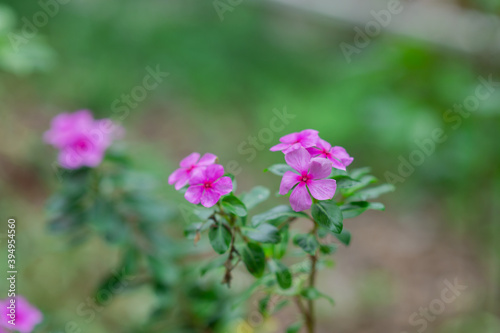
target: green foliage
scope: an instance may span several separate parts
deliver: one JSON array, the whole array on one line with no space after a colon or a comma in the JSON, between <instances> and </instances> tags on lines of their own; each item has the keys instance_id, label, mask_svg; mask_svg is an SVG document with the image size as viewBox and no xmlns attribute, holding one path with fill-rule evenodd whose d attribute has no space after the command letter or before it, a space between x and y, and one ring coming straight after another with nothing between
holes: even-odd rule
<instances>
[{"instance_id":1,"label":"green foliage","mask_svg":"<svg viewBox=\"0 0 500 333\"><path fill-rule=\"evenodd\" d=\"M332 232L337 234L342 232L343 226L343 218L342 213L340 209L335 202L319 202L314 204L312 208L312 215L314 219L320 226L325 228Z\"/></svg>"}]
</instances>

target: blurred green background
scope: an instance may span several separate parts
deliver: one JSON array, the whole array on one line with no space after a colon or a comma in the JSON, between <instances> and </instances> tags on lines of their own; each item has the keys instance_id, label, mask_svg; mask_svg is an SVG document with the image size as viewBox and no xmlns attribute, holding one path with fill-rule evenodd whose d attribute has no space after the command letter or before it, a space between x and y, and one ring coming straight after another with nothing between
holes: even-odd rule
<instances>
[{"instance_id":1,"label":"blurred green background","mask_svg":"<svg viewBox=\"0 0 500 333\"><path fill-rule=\"evenodd\" d=\"M192 151L216 153L224 166L236 168L239 191L261 184L277 191L280 179L261 171L270 164L281 163L281 155L267 151L284 134L308 128L318 129L323 139L345 147L355 159L352 167L373 166L373 174L386 181L387 172L397 174L401 159L407 160L419 147L416 141L429 141L435 128L443 129L446 137L403 182L396 183L397 191L383 198L387 212L370 212L348 223L354 239L350 247L337 251L335 269L320 272L321 287L337 301L332 309L326 302L319 307L320 332L416 332L418 327L409 322L411 315L440 297L446 280L464 283L468 288L424 329L428 332L500 332L500 166L500 87L496 87L467 118L460 116L460 124L445 118L446 112L475 94L481 77L500 81L498 54L488 48L469 52L384 30L348 62L339 47L343 41L354 45L355 27L364 28L364 23L320 15L272 1L244 1L236 5L221 1L229 7L221 20L213 1L74 0L59 6L55 15L13 53L9 32L22 36L23 18L29 21L44 8L36 1L4 0L0 12L0 189L2 220L15 215L20 225L18 252L20 269L19 291L47 315L41 332L62 332L67 320L79 320L74 309L90 295L103 273L116 263L116 251L96 239L81 246L68 249L63 238L47 232L44 202L58 185L53 166L57 153L40 140L54 114L88 108L98 117L122 117L127 133L125 141L137 167L153 172L160 179L159 194L174 202L184 202L165 181L180 159ZM118 296L84 331L93 332L125 332L132 325L140 325L151 306L151 297L145 289ZM125 113L116 109L115 101L142 84L149 66L170 74L140 102ZM500 11L497 1L448 1L456 13L474 11L478 20L488 16L493 22ZM294 310L286 310L259 327L247 328L249 332L275 332L295 318ZM293 117L281 129L269 131L273 118L284 110ZM461 32L450 22L442 23L447 30ZM494 49L499 42L493 38L485 41ZM235 282L235 295L246 284ZM5 244L5 231L0 231L2 248ZM275 203L285 203L286 199L276 197ZM246 311L255 310L255 305L249 304ZM468 39L485 38L468 34ZM370 11L360 7L363 16Z\"/></svg>"}]
</instances>

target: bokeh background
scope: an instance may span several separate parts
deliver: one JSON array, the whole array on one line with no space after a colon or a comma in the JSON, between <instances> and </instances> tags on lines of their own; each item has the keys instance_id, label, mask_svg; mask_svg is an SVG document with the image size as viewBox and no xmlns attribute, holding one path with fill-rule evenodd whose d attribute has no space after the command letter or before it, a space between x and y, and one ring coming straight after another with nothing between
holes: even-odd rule
<instances>
[{"instance_id":1,"label":"bokeh background","mask_svg":"<svg viewBox=\"0 0 500 333\"><path fill-rule=\"evenodd\" d=\"M354 333L417 332L418 327L409 322L411 315L440 298L448 280L468 287L425 327L425 332L444 333L471 332L500 333L500 86L493 84L489 96L479 100L467 117L445 112L473 97L482 78L500 81L498 58L500 47L500 4L495 0L402 1L400 13L391 15L388 25L364 40L359 34L380 10L388 10L388 2L343 2L334 0L203 1L71 0L58 5L57 12L14 52L9 32L22 36L23 24L45 8L37 1L3 0L0 10L0 209L4 222L10 215L18 219L19 290L47 316L41 332L63 332L67 320L79 320L74 309L92 293L104 273L116 263L117 251L97 238L79 246L68 247L66 238L48 232L44 204L58 184L53 165L57 153L40 140L54 114L88 108L99 117L121 117L127 132L125 142L137 168L152 172L159 180L159 195L175 203L183 200L165 181L179 159L193 151L216 153L224 165L235 160L239 190L246 190L258 183L277 190L280 178L262 172L268 165L281 162L281 157L267 150L284 134L313 127L328 141L345 147L355 159L353 167L373 166L373 174L385 182L388 172L398 174L402 159L418 156L419 142L428 142L437 128L447 136L396 185L396 191L380 199L386 204L386 212L370 212L348 222L353 235L352 245L335 253L335 267L320 273L320 287L337 300L334 308L325 301L318 308L319 332ZM139 289L116 298L83 330L87 332L124 332L145 320L152 303L151 291ZM116 101L142 83L149 66L170 74L140 102L118 111ZM247 328L248 332L277 332L286 324L295 321L294 309L283 311L259 327ZM286 125L268 135L273 117L285 111L292 116ZM344 42L357 49L347 59L341 48ZM237 295L246 284L236 282L233 293ZM3 254L5 247L5 231L0 231ZM275 197L274 203L284 203L287 199ZM249 303L245 311L255 310L255 304ZM244 313L233 320L245 319Z\"/></svg>"}]
</instances>

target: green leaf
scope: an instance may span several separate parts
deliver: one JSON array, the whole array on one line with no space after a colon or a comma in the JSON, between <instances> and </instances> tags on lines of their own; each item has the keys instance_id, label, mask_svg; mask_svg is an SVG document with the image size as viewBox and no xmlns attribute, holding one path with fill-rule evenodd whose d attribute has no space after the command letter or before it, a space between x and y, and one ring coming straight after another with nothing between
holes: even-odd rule
<instances>
[{"instance_id":1,"label":"green leaf","mask_svg":"<svg viewBox=\"0 0 500 333\"><path fill-rule=\"evenodd\" d=\"M301 218L308 218L308 214L301 212L296 212L292 210L290 206L284 205L279 205L263 213L253 216L251 221L253 226L257 226L264 222L267 222L276 225L281 223L287 219L292 217Z\"/></svg>"},{"instance_id":2,"label":"green leaf","mask_svg":"<svg viewBox=\"0 0 500 333\"><path fill-rule=\"evenodd\" d=\"M348 176L342 175L338 175L331 178L335 180L336 180L337 187L340 188L349 188L357 185L358 183L359 185L359 181Z\"/></svg>"},{"instance_id":3,"label":"green leaf","mask_svg":"<svg viewBox=\"0 0 500 333\"><path fill-rule=\"evenodd\" d=\"M343 228L343 218L342 213L340 209L334 202L323 201L313 205L312 210L312 215L315 221L321 226L326 228L332 232L337 234L341 232Z\"/></svg>"},{"instance_id":4,"label":"green leaf","mask_svg":"<svg viewBox=\"0 0 500 333\"><path fill-rule=\"evenodd\" d=\"M316 238L313 234L307 233L309 234L298 234L294 236L293 240L294 244L298 246L307 253L314 255L319 245L319 244Z\"/></svg>"},{"instance_id":5,"label":"green leaf","mask_svg":"<svg viewBox=\"0 0 500 333\"><path fill-rule=\"evenodd\" d=\"M359 215L368 209L380 210L381 211L385 210L385 206L381 203L373 203L365 201L355 201L343 205L340 207L344 218L351 218L355 217Z\"/></svg>"},{"instance_id":6,"label":"green leaf","mask_svg":"<svg viewBox=\"0 0 500 333\"><path fill-rule=\"evenodd\" d=\"M321 253L326 254L326 255L333 254L337 249L337 245L333 244L322 244L321 246L320 244L320 249Z\"/></svg>"},{"instance_id":7,"label":"green leaf","mask_svg":"<svg viewBox=\"0 0 500 333\"><path fill-rule=\"evenodd\" d=\"M280 231L281 239L280 243L275 245L273 245L273 257L277 259L281 259L285 254L287 250L288 246L289 234L289 228L288 226L284 226Z\"/></svg>"},{"instance_id":8,"label":"green leaf","mask_svg":"<svg viewBox=\"0 0 500 333\"><path fill-rule=\"evenodd\" d=\"M351 238L351 233L348 231L344 229L340 234L334 234L335 237L342 243L347 246L350 244Z\"/></svg>"},{"instance_id":9,"label":"green leaf","mask_svg":"<svg viewBox=\"0 0 500 333\"><path fill-rule=\"evenodd\" d=\"M209 229L209 236L210 242L213 248L217 253L222 254L226 252L229 248L231 241L232 236L229 230L223 225L220 224L216 226Z\"/></svg>"},{"instance_id":10,"label":"green leaf","mask_svg":"<svg viewBox=\"0 0 500 333\"><path fill-rule=\"evenodd\" d=\"M270 190L265 187L261 186L256 186L249 191L251 192L245 193L242 197L242 201L247 208L249 210L253 208L260 203L264 201L268 198L270 194Z\"/></svg>"},{"instance_id":11,"label":"green leaf","mask_svg":"<svg viewBox=\"0 0 500 333\"><path fill-rule=\"evenodd\" d=\"M292 276L287 266L277 260L274 260L270 261L270 268L273 273L275 273L277 281L279 285L282 289L287 289L291 287L292 283Z\"/></svg>"},{"instance_id":12,"label":"green leaf","mask_svg":"<svg viewBox=\"0 0 500 333\"><path fill-rule=\"evenodd\" d=\"M244 228L242 229L245 235L255 241L263 243L271 243L275 244L280 242L280 237L279 230L274 226L270 224L265 223L258 226L254 229L250 228Z\"/></svg>"},{"instance_id":13,"label":"green leaf","mask_svg":"<svg viewBox=\"0 0 500 333\"><path fill-rule=\"evenodd\" d=\"M243 261L248 271L254 276L258 278L262 276L265 270L266 260L264 252L261 246L255 243L248 243L246 247L245 245L240 251Z\"/></svg>"},{"instance_id":14,"label":"green leaf","mask_svg":"<svg viewBox=\"0 0 500 333\"><path fill-rule=\"evenodd\" d=\"M206 275L209 272L215 269L222 268L223 268L225 263L227 259L227 256L220 256L222 257L217 257L217 258L211 261L200 269L200 276L202 277Z\"/></svg>"},{"instance_id":15,"label":"green leaf","mask_svg":"<svg viewBox=\"0 0 500 333\"><path fill-rule=\"evenodd\" d=\"M365 201L367 200L376 198L383 194L390 192L392 192L395 190L395 186L391 184L384 184L382 185L362 190L359 191L350 197L350 200L361 201Z\"/></svg>"},{"instance_id":16,"label":"green leaf","mask_svg":"<svg viewBox=\"0 0 500 333\"><path fill-rule=\"evenodd\" d=\"M358 182L358 183L351 187L343 190L343 195L347 197L352 195L356 192L363 188L367 187L369 185L377 182L378 180L377 178L371 175L366 175L360 178Z\"/></svg>"},{"instance_id":17,"label":"green leaf","mask_svg":"<svg viewBox=\"0 0 500 333\"><path fill-rule=\"evenodd\" d=\"M235 196L230 194L222 198L222 199L221 203L223 208L228 212L238 216L243 217L247 215L247 209L245 206L242 201Z\"/></svg>"},{"instance_id":18,"label":"green leaf","mask_svg":"<svg viewBox=\"0 0 500 333\"><path fill-rule=\"evenodd\" d=\"M351 170L349 173L352 178L359 180L364 176L370 173L371 172L371 168L369 167L361 167L363 168L359 168Z\"/></svg>"},{"instance_id":19,"label":"green leaf","mask_svg":"<svg viewBox=\"0 0 500 333\"><path fill-rule=\"evenodd\" d=\"M303 322L301 321L297 321L299 322L296 322L291 325L286 329L286 333L299 333L302 327L303 327Z\"/></svg>"},{"instance_id":20,"label":"green leaf","mask_svg":"<svg viewBox=\"0 0 500 333\"><path fill-rule=\"evenodd\" d=\"M334 299L329 296L323 293L322 293L315 288L313 287L307 287L301 291L301 295L305 298L309 300L315 300L320 298L324 298L328 300L333 306L334 304Z\"/></svg>"},{"instance_id":21,"label":"green leaf","mask_svg":"<svg viewBox=\"0 0 500 333\"><path fill-rule=\"evenodd\" d=\"M294 169L287 164L276 164L272 165L268 168L263 171L266 172L268 171L274 174L279 176L283 176L284 175L286 171L294 171Z\"/></svg>"},{"instance_id":22,"label":"green leaf","mask_svg":"<svg viewBox=\"0 0 500 333\"><path fill-rule=\"evenodd\" d=\"M218 268L223 267L227 259L227 255L223 256L220 256L211 261L205 265L200 269L200 273L202 277L203 276L208 272L214 269Z\"/></svg>"}]
</instances>

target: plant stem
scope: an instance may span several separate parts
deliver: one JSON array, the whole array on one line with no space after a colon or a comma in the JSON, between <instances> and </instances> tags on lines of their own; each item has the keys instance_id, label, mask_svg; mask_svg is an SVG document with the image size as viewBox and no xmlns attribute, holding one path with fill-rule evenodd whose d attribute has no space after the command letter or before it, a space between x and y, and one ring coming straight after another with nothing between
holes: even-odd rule
<instances>
[{"instance_id":1,"label":"plant stem","mask_svg":"<svg viewBox=\"0 0 500 333\"><path fill-rule=\"evenodd\" d=\"M315 321L314 304L314 300L308 300L309 315L306 322L307 328L309 333L314 333L315 327ZM309 278L309 287L313 287L315 286L316 278L316 271L317 258L316 254L314 255L310 255L311 265L311 270Z\"/></svg>"},{"instance_id":2,"label":"plant stem","mask_svg":"<svg viewBox=\"0 0 500 333\"><path fill-rule=\"evenodd\" d=\"M309 333L314 333L315 329L315 321L314 300L309 299L308 302L308 309L309 315L306 319L306 326ZM314 288L315 287L317 271L317 252L313 255L309 255L311 263L311 269L309 277L309 288ZM318 225L315 223L311 232L317 239L317 231Z\"/></svg>"}]
</instances>

